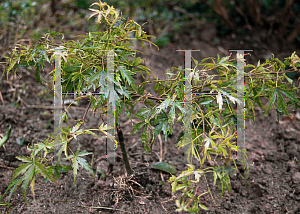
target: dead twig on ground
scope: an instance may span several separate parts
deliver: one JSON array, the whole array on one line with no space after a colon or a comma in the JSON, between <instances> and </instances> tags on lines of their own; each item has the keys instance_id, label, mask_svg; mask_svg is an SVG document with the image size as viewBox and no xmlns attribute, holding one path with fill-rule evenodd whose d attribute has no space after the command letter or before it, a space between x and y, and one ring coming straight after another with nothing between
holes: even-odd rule
<instances>
[{"instance_id":1,"label":"dead twig on ground","mask_svg":"<svg viewBox=\"0 0 300 214\"><path fill-rule=\"evenodd\" d=\"M5 165L2 163L0 163L0 167L8 169L14 170L17 169L13 167L9 167Z\"/></svg>"}]
</instances>

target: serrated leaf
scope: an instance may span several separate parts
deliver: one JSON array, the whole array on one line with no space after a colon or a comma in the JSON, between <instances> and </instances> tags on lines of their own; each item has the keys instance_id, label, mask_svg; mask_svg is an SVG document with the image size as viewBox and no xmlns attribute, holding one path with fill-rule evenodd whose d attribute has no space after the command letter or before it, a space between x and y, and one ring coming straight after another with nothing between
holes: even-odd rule
<instances>
[{"instance_id":1,"label":"serrated leaf","mask_svg":"<svg viewBox=\"0 0 300 214\"><path fill-rule=\"evenodd\" d=\"M38 172L45 178L47 178L55 183L57 183L55 179L52 178L52 173L48 170L44 168L45 166L45 165L40 163L36 161L35 164L35 168L36 166L37 172Z\"/></svg>"},{"instance_id":2,"label":"serrated leaf","mask_svg":"<svg viewBox=\"0 0 300 214\"><path fill-rule=\"evenodd\" d=\"M11 188L12 187L13 187L10 192L9 196L8 197L8 202L10 202L12 196L15 191L18 187L23 181L23 179L17 179L13 181L12 182L8 187L7 190ZM6 192L2 195L4 196Z\"/></svg>"},{"instance_id":3,"label":"serrated leaf","mask_svg":"<svg viewBox=\"0 0 300 214\"><path fill-rule=\"evenodd\" d=\"M281 94L282 93L278 93L277 100L277 108L280 112L281 111L287 115L291 117L291 116L287 110L287 106L286 103L283 98Z\"/></svg>"},{"instance_id":4,"label":"serrated leaf","mask_svg":"<svg viewBox=\"0 0 300 214\"><path fill-rule=\"evenodd\" d=\"M170 110L169 115L171 123L173 124L176 116L175 113L175 108L176 104L177 103L173 102L171 107Z\"/></svg>"},{"instance_id":5,"label":"serrated leaf","mask_svg":"<svg viewBox=\"0 0 300 214\"><path fill-rule=\"evenodd\" d=\"M135 114L133 115L140 119L144 121L144 120L149 118L151 114L151 109L146 108L142 108L144 109L140 110Z\"/></svg>"},{"instance_id":6,"label":"serrated leaf","mask_svg":"<svg viewBox=\"0 0 300 214\"><path fill-rule=\"evenodd\" d=\"M24 174L28 168L33 164L31 163L28 163L24 164L20 164L20 166L15 170L13 175L11 179L12 180L13 180L18 176L21 174Z\"/></svg>"},{"instance_id":7,"label":"serrated leaf","mask_svg":"<svg viewBox=\"0 0 300 214\"><path fill-rule=\"evenodd\" d=\"M274 104L276 99L276 96L277 94L275 89L273 89L271 90L272 96L270 100L269 104L266 110L266 111L263 116L267 115L268 112Z\"/></svg>"},{"instance_id":8,"label":"serrated leaf","mask_svg":"<svg viewBox=\"0 0 300 214\"><path fill-rule=\"evenodd\" d=\"M130 133L129 137L131 137L132 134L134 134L139 130L145 125L147 124L145 122L141 122L135 125L134 126L131 132Z\"/></svg>"},{"instance_id":9,"label":"serrated leaf","mask_svg":"<svg viewBox=\"0 0 300 214\"><path fill-rule=\"evenodd\" d=\"M58 145L62 145L58 152L57 153L58 158L58 162L60 162L62 152L64 151L65 154L68 159L67 149L68 147L68 141L66 140L63 141L55 144L53 145L56 146L56 144Z\"/></svg>"},{"instance_id":10,"label":"serrated leaf","mask_svg":"<svg viewBox=\"0 0 300 214\"><path fill-rule=\"evenodd\" d=\"M40 84L43 84L44 81L41 77L40 71L40 67L39 63L36 67L35 76L37 80Z\"/></svg>"},{"instance_id":11,"label":"serrated leaf","mask_svg":"<svg viewBox=\"0 0 300 214\"><path fill-rule=\"evenodd\" d=\"M152 168L156 169L169 173L176 174L177 170L174 168L175 167L167 163L163 162L158 162L154 164L153 163Z\"/></svg>"},{"instance_id":12,"label":"serrated leaf","mask_svg":"<svg viewBox=\"0 0 300 214\"><path fill-rule=\"evenodd\" d=\"M32 179L34 175L35 169L35 165L33 164L31 164L29 168L25 174L24 173L23 181L24 179L22 187L23 191L24 199L27 205L26 194L26 190L29 183Z\"/></svg>"},{"instance_id":13,"label":"serrated leaf","mask_svg":"<svg viewBox=\"0 0 300 214\"><path fill-rule=\"evenodd\" d=\"M85 156L93 153L87 152L81 152L77 151L75 154L70 156L71 159L72 157L73 167L74 182L75 184L78 168L78 164L79 164L85 169L92 174L96 181L96 178L93 171L92 170L90 166L85 159L80 157L81 156Z\"/></svg>"},{"instance_id":14,"label":"serrated leaf","mask_svg":"<svg viewBox=\"0 0 300 214\"><path fill-rule=\"evenodd\" d=\"M80 165L85 169L92 174L96 181L96 178L93 171L91 167L84 158L78 157L77 160Z\"/></svg>"},{"instance_id":15,"label":"serrated leaf","mask_svg":"<svg viewBox=\"0 0 300 214\"><path fill-rule=\"evenodd\" d=\"M291 100L299 104L300 104L300 102L298 98L297 97L297 93L296 95L295 91L291 91L284 89L278 88L279 91Z\"/></svg>"},{"instance_id":16,"label":"serrated leaf","mask_svg":"<svg viewBox=\"0 0 300 214\"><path fill-rule=\"evenodd\" d=\"M132 75L134 75L134 73L129 70L124 66L119 66L117 67L121 70L121 74L123 78L127 81L132 88L136 91L135 83L133 82L135 82L133 78L132 79Z\"/></svg>"},{"instance_id":17,"label":"serrated leaf","mask_svg":"<svg viewBox=\"0 0 300 214\"><path fill-rule=\"evenodd\" d=\"M170 98L172 97L169 97L161 103L156 109L155 113L153 114L155 115L159 114L162 110L164 110L169 107L170 103L174 101Z\"/></svg>"},{"instance_id":18,"label":"serrated leaf","mask_svg":"<svg viewBox=\"0 0 300 214\"><path fill-rule=\"evenodd\" d=\"M83 122L84 121L79 121L72 129L70 133L72 134L78 130Z\"/></svg>"},{"instance_id":19,"label":"serrated leaf","mask_svg":"<svg viewBox=\"0 0 300 214\"><path fill-rule=\"evenodd\" d=\"M23 161L24 162L28 162L26 163L31 162L32 162L32 159L29 157L16 157L17 159Z\"/></svg>"}]
</instances>

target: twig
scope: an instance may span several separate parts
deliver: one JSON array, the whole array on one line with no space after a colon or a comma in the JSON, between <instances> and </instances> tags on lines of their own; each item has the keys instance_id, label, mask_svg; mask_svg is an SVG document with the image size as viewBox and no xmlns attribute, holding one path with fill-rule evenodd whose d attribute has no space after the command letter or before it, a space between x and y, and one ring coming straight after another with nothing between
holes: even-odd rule
<instances>
[{"instance_id":1,"label":"twig","mask_svg":"<svg viewBox=\"0 0 300 214\"><path fill-rule=\"evenodd\" d=\"M190 205L193 201L196 196L198 188L197 186L194 194L194 195L192 199L190 199L189 204L188 202L187 207L191 206Z\"/></svg>"},{"instance_id":2,"label":"twig","mask_svg":"<svg viewBox=\"0 0 300 214\"><path fill-rule=\"evenodd\" d=\"M0 98L2 102L3 105L4 103L3 97L1 91L0 92Z\"/></svg>"},{"instance_id":3,"label":"twig","mask_svg":"<svg viewBox=\"0 0 300 214\"><path fill-rule=\"evenodd\" d=\"M163 160L163 151L162 140L160 135L159 133L158 137L160 145L160 159L159 157L161 163ZM163 171L160 171L160 175L163 182L164 184L164 178L162 172Z\"/></svg>"},{"instance_id":4,"label":"twig","mask_svg":"<svg viewBox=\"0 0 300 214\"><path fill-rule=\"evenodd\" d=\"M57 108L55 106L51 106L37 105L29 105L24 102L25 108L41 109L53 109ZM86 108L80 107L71 107L74 108L76 110L86 110ZM23 107L22 109L24 109Z\"/></svg>"},{"instance_id":5,"label":"twig","mask_svg":"<svg viewBox=\"0 0 300 214\"><path fill-rule=\"evenodd\" d=\"M91 99L87 107L83 117L82 119L83 125L82 123L83 127L83 131L84 133L84 129L85 119L86 115L91 105L91 101L92 103Z\"/></svg>"},{"instance_id":6,"label":"twig","mask_svg":"<svg viewBox=\"0 0 300 214\"><path fill-rule=\"evenodd\" d=\"M117 209L106 207L92 207L94 206L90 207L90 208L94 208L98 209L96 208L101 209L105 209L114 210L126 212L131 213L130 211L120 210L122 209Z\"/></svg>"},{"instance_id":7,"label":"twig","mask_svg":"<svg viewBox=\"0 0 300 214\"><path fill-rule=\"evenodd\" d=\"M0 167L1 167L14 170L15 169L17 168L11 167L9 167L5 165L2 163L0 163L1 164Z\"/></svg>"}]
</instances>

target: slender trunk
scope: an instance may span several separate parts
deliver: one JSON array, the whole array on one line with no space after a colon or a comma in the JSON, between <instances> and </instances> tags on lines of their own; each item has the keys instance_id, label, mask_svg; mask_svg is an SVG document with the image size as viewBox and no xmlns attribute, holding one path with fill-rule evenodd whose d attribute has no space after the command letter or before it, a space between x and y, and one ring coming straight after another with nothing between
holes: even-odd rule
<instances>
[{"instance_id":1,"label":"slender trunk","mask_svg":"<svg viewBox=\"0 0 300 214\"><path fill-rule=\"evenodd\" d=\"M128 175L132 175L133 174L129 163L125 147L123 134L122 131L118 125L116 127L117 129L119 141L122 154L124 163L125 165L126 170Z\"/></svg>"}]
</instances>

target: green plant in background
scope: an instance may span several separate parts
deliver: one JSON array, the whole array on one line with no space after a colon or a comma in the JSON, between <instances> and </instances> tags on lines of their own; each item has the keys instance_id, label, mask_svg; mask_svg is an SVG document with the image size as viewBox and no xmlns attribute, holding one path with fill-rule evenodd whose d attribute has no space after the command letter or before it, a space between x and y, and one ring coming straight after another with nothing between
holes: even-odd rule
<instances>
[{"instance_id":1,"label":"green plant in background","mask_svg":"<svg viewBox=\"0 0 300 214\"><path fill-rule=\"evenodd\" d=\"M162 133L165 139L173 132L173 124L177 122L184 126L185 113L183 108L185 92L184 82L185 78L183 69L174 68L168 72L167 80L150 80L151 75L148 68L141 65L142 59L136 56L137 51L133 48L131 34L135 34L135 39L142 42L149 42L150 36L146 34L141 26L134 21L120 17L113 7L101 2L92 4L100 8L91 8L98 24L104 24L104 30L81 35L82 39L66 41L62 39L60 44L56 44L53 39L61 33L52 32L45 35L38 44L33 47L19 45L7 58L7 66L5 71L7 75L21 66L36 68L36 76L39 81L43 81L40 75L40 70L46 61L52 63L54 47L63 47L62 80L62 87L64 92L77 90L81 92L90 90L103 92L106 86L106 50L115 50L114 65L115 87L113 92L117 98L115 115L117 128L120 125L119 116L123 109L130 120L134 116L141 120L131 131L130 136L142 129L141 141L147 153L152 152L152 146L158 136ZM233 107L238 100L232 94L236 92L237 67L235 61L228 56L223 58L207 58L200 61L194 60L196 66L191 73L191 78L194 82L192 89L193 93L210 92L219 94L206 96L194 95L192 103L192 142L183 142L183 130L175 147L188 146L188 156L196 160L196 164L188 164L188 169L177 176L173 175L170 179L173 192L182 191L182 196L176 200L177 211L188 211L195 214L201 209L207 209L201 202L201 196L211 192L209 188L205 193L199 193L200 178L205 177L205 173L213 173L214 180L213 185L219 181L218 185L224 194L225 189L231 189L229 174L235 174L238 170L232 153L241 150L231 140L235 135L234 131L236 114ZM73 169L74 182L80 165L95 177L94 172L83 157L92 153L81 151L72 151L69 144L80 135L87 134L99 137L99 133L107 134L107 130L114 128L102 125L93 129L84 129L84 118L73 127L68 126L62 128L62 142L55 142L52 136L42 142L37 143L29 148L32 152L29 157L18 157L23 163L15 171L8 189L0 199L4 198L9 189L9 202L16 188L22 185L24 197L29 183L34 197L35 176L39 174L54 182L60 177L59 171L63 172ZM246 91L245 95L246 111L246 119L255 118L254 105L258 105L267 114L274 105L279 116L283 114L289 115L289 106L293 106L297 110L300 105L296 92L297 88L286 74L285 66L290 65L294 71L300 64L298 56L294 53L283 62L273 56L271 60L255 65L249 64L245 66L253 70L245 73ZM96 97L88 95L92 110L105 114L107 110L107 98L103 96ZM59 161L64 154L65 160L70 161L70 165L58 164L52 167L49 153L54 152L54 147L60 147L57 154ZM151 94L146 91L150 82L154 82L158 97ZM145 80L136 86L134 78L135 73L141 73ZM144 108L135 114L131 113L138 102L144 103ZM266 110L261 101L261 96L270 100ZM127 153L121 143L123 136L118 128L119 138L122 152ZM220 75L207 75L209 70L217 70ZM206 162L214 163L218 166L203 168ZM129 162L124 159L127 172L131 175ZM167 165L169 173L176 173L175 169ZM67 122L68 118L65 112L62 119ZM215 80L215 76L220 76L221 80ZM290 84L283 83L285 78ZM247 163L243 165L248 171ZM154 165L159 168L162 163ZM102 178L107 176L101 172ZM289 98L288 102L283 98ZM250 114L252 110L254 117Z\"/></svg>"},{"instance_id":2,"label":"green plant in background","mask_svg":"<svg viewBox=\"0 0 300 214\"><path fill-rule=\"evenodd\" d=\"M0 41L3 41L2 45L6 48L10 48L14 44L20 39L27 39L23 37L33 29L34 24L37 20L39 16L38 9L37 11L38 6L42 6L43 1L39 0L34 1L30 0L21 1L17 0L15 1L2 1L0 4L0 24L1 30Z\"/></svg>"},{"instance_id":3,"label":"green plant in background","mask_svg":"<svg viewBox=\"0 0 300 214\"><path fill-rule=\"evenodd\" d=\"M190 25L191 19L194 23L193 26L197 26L200 22L206 20L211 20L203 15L204 10L207 13L212 11L209 7L203 4L199 4L195 1L186 0L182 0L148 1L136 0L138 1L125 1L107 0L106 2L120 9L123 13L124 17L129 17L133 19L139 23L146 23L145 28L146 32L157 37L157 38L154 42L160 47L166 46L169 42L173 41L173 36L174 32L181 33L188 26L192 26Z\"/></svg>"},{"instance_id":4,"label":"green plant in background","mask_svg":"<svg viewBox=\"0 0 300 214\"><path fill-rule=\"evenodd\" d=\"M212 22L217 24L217 28L218 36L226 35L232 32L235 32L241 35L249 35L250 32L256 31L258 26L268 28L270 32L277 30L283 39L286 35L288 41L292 42L300 39L300 31L299 24L294 17L300 7L299 1L286 1L282 0L276 1L271 1L267 0L257 1L239 0L241 1L225 0L221 1L217 0L167 0L155 1L131 0L127 1L119 0L106 0L106 2L124 11L124 16L132 18L139 23L147 23L146 27L146 31L157 37L157 44L167 45L172 39L167 34L182 33L186 28L201 30L201 23L205 22L208 23ZM278 27L273 24L278 22Z\"/></svg>"}]
</instances>

